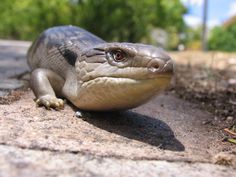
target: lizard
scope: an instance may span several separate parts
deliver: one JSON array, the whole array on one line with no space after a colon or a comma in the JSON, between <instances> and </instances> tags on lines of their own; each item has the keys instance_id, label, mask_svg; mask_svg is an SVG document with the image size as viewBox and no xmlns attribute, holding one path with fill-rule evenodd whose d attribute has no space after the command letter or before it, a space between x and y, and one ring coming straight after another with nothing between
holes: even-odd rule
<instances>
[{"instance_id":1,"label":"lizard","mask_svg":"<svg viewBox=\"0 0 236 177\"><path fill-rule=\"evenodd\" d=\"M27 53L27 62L31 70L30 85L36 98L36 104L51 109L63 109L65 104L63 99L69 100L74 105L81 110L98 111L110 111L130 109L138 106L148 101L162 91L169 85L174 72L174 66L173 61L169 55L161 48L150 45L138 43L118 42L107 42L82 28L75 26L69 25L67 26L60 26L52 27L42 32L36 40L32 44Z\"/></svg>"}]
</instances>

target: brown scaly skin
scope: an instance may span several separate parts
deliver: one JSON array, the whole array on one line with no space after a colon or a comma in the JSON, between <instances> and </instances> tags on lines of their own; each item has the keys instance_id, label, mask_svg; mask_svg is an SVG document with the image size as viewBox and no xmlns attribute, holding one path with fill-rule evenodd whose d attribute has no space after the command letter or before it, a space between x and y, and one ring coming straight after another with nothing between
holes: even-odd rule
<instances>
[{"instance_id":1,"label":"brown scaly skin","mask_svg":"<svg viewBox=\"0 0 236 177\"><path fill-rule=\"evenodd\" d=\"M88 32L78 27L70 26L61 26L48 29L42 33L39 37L32 45L28 52L27 58L29 66L32 70L31 77L31 86L36 98L36 104L50 108L61 109L64 105L62 98L66 98L76 106L83 110L103 111L112 110L120 110L132 108L140 105L152 98L168 86L173 74L173 63L170 57L162 49L149 45L129 43L108 43Z\"/></svg>"}]
</instances>

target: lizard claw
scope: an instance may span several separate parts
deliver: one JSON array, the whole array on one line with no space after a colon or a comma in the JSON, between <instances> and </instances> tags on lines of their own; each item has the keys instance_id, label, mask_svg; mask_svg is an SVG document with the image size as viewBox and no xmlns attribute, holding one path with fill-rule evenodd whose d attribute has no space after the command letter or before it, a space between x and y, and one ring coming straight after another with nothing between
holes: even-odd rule
<instances>
[{"instance_id":1,"label":"lizard claw","mask_svg":"<svg viewBox=\"0 0 236 177\"><path fill-rule=\"evenodd\" d=\"M61 99L57 98L54 96L49 95L45 95L40 97L36 100L36 104L39 106L45 106L46 109L48 109L52 108L58 110L63 109L64 107L64 101Z\"/></svg>"}]
</instances>

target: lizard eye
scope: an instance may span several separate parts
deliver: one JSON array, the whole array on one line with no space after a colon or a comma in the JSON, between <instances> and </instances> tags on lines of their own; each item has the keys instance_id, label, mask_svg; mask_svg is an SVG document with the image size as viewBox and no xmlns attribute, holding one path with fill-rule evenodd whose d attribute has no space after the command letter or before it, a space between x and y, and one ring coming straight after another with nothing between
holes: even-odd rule
<instances>
[{"instance_id":1,"label":"lizard eye","mask_svg":"<svg viewBox=\"0 0 236 177\"><path fill-rule=\"evenodd\" d=\"M117 51L113 51L112 54L115 61L119 62L124 60L125 58L125 53L120 50L115 50Z\"/></svg>"}]
</instances>

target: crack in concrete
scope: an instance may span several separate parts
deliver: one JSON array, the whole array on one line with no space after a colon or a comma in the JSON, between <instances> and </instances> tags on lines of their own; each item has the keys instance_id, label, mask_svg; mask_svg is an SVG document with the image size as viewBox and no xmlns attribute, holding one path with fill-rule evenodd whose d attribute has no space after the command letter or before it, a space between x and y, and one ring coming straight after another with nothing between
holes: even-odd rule
<instances>
[{"instance_id":1,"label":"crack in concrete","mask_svg":"<svg viewBox=\"0 0 236 177\"><path fill-rule=\"evenodd\" d=\"M75 155L80 154L85 156L88 155L101 158L108 158L112 159L112 158L120 160L124 160L141 161L157 161L176 162L181 162L194 164L195 163L202 163L215 164L211 162L213 161L201 160L194 160L190 158L175 158L175 159L159 157L155 158L151 157L138 157L128 158L124 156L121 156L112 154L104 155L100 155L86 151L81 151L63 150L65 151L61 150L53 149L45 147L40 147L36 146L28 147L20 145L15 145L9 144L5 142L0 142L0 146L7 146L16 148L24 150L31 150L35 151L56 153L63 154L73 154Z\"/></svg>"}]
</instances>

